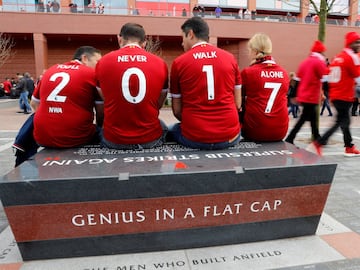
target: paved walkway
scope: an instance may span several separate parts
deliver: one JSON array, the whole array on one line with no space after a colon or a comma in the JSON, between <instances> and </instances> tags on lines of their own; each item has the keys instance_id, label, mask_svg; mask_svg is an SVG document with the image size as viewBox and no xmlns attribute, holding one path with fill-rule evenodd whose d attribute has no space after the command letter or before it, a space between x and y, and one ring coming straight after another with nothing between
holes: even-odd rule
<instances>
[{"instance_id":1,"label":"paved walkway","mask_svg":"<svg viewBox=\"0 0 360 270\"><path fill-rule=\"evenodd\" d=\"M52 269L82 270L93 269L110 270L155 269L205 269L230 269L280 269L297 270L301 269L330 270L339 269L343 270L360 269L360 158L347 158L343 156L342 134L339 130L331 139L329 144L324 150L324 157L330 161L338 164L334 179L321 221L316 235L286 239L245 244L163 252L133 254L106 256L66 259L23 262L11 231L8 225L6 217L0 203L0 270L29 269ZM28 116L16 113L18 111L16 100L0 100L0 177L12 169L14 162L14 158L11 147L18 129ZM306 147L310 138L309 126L307 122L294 142L300 147ZM360 147L360 117L352 117L352 131L355 144ZM323 115L320 119L321 134L331 124L334 118ZM169 109L163 109L160 116L169 124L175 121ZM295 120L291 119L290 127L294 125Z\"/></svg>"}]
</instances>

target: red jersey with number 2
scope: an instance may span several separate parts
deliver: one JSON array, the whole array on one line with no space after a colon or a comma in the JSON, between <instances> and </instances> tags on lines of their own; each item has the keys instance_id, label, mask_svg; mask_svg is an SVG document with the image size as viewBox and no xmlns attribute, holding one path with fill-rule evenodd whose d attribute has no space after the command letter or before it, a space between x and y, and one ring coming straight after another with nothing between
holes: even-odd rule
<instances>
[{"instance_id":1,"label":"red jersey with number 2","mask_svg":"<svg viewBox=\"0 0 360 270\"><path fill-rule=\"evenodd\" d=\"M34 117L34 138L39 144L44 146L64 148L77 146L85 144L91 141L96 131L96 127L93 123L94 119L94 110L95 102L103 102L100 97L96 88L95 73L94 69L86 66L78 61L72 61L62 64L58 64L53 66L46 71L38 85L34 91L32 98L40 103Z\"/></svg>"}]
</instances>

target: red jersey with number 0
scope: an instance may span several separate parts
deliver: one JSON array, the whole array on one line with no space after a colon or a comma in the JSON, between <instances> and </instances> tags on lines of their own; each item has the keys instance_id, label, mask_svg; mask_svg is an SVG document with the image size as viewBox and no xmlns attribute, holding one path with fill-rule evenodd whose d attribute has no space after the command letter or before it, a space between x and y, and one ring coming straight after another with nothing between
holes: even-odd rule
<instances>
[{"instance_id":1,"label":"red jersey with number 0","mask_svg":"<svg viewBox=\"0 0 360 270\"><path fill-rule=\"evenodd\" d=\"M286 71L272 60L268 60L263 62L255 64L242 70L243 93L246 97L244 101L245 105L244 120L242 125L242 129L246 138L255 141L275 141L282 140L286 135L288 127L288 122L287 93L289 85L289 79Z\"/></svg>"},{"instance_id":2,"label":"red jersey with number 0","mask_svg":"<svg viewBox=\"0 0 360 270\"><path fill-rule=\"evenodd\" d=\"M170 79L170 92L174 98L181 97L182 111L181 127L182 133L186 138L196 142L210 143L223 142L227 141L235 137L240 131L240 125L235 101L234 92L235 87L241 85L240 71L234 56L230 53L207 43L202 43L197 45L174 60L171 70Z\"/></svg>"},{"instance_id":3,"label":"red jersey with number 0","mask_svg":"<svg viewBox=\"0 0 360 270\"><path fill-rule=\"evenodd\" d=\"M360 63L359 56L350 49L346 48L336 56L332 61L329 67L330 72L329 75L329 94L330 100L340 100L349 102L353 102L355 95L355 81L354 79L360 76Z\"/></svg>"},{"instance_id":4,"label":"red jersey with number 0","mask_svg":"<svg viewBox=\"0 0 360 270\"><path fill-rule=\"evenodd\" d=\"M88 143L92 140L96 130L94 123L94 114L93 109L96 102L102 102L100 97L96 88L95 74L95 70L82 64L78 61L72 61L62 64L58 64L53 66L46 71L37 87L34 91L32 99L40 103L34 117L34 139L41 145L49 147L57 147L62 148L78 146Z\"/></svg>"},{"instance_id":5,"label":"red jersey with number 0","mask_svg":"<svg viewBox=\"0 0 360 270\"><path fill-rule=\"evenodd\" d=\"M159 109L158 100L163 90L167 92L168 86L168 70L164 61L159 57L148 52L136 45L127 45L127 46L103 56L96 66L96 76L104 97L104 118L103 135L106 140L116 144L141 144L153 141L161 137L162 133L162 129L159 118Z\"/></svg>"}]
</instances>

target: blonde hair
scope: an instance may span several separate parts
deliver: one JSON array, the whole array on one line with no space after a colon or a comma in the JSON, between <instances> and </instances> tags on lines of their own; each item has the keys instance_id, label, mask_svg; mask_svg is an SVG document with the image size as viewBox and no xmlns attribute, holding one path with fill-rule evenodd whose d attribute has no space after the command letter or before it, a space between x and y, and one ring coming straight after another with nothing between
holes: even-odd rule
<instances>
[{"instance_id":1,"label":"blonde hair","mask_svg":"<svg viewBox=\"0 0 360 270\"><path fill-rule=\"evenodd\" d=\"M248 49L255 52L256 53L255 60L260 59L268 55L271 55L272 51L272 44L271 40L269 36L263 33L257 33L249 40L248 45Z\"/></svg>"}]
</instances>

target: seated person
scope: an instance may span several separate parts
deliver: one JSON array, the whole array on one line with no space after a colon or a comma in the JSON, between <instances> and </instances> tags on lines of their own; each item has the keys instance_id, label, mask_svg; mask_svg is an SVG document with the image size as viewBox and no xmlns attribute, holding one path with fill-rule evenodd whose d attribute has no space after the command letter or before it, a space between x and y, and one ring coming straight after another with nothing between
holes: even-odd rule
<instances>
[{"instance_id":1,"label":"seated person","mask_svg":"<svg viewBox=\"0 0 360 270\"><path fill-rule=\"evenodd\" d=\"M123 25L118 36L118 40L120 48L105 55L99 62L96 67L96 75L99 87L99 91L104 99L104 121L102 141L102 145L109 148L128 150L140 150L144 148L151 148L162 145L165 139L167 128L159 119L159 111L164 103L168 90L168 71L166 63L159 57L145 50L146 40L145 32L142 26L134 23L128 23Z\"/></svg>"},{"instance_id":2,"label":"seated person","mask_svg":"<svg viewBox=\"0 0 360 270\"><path fill-rule=\"evenodd\" d=\"M252 64L241 72L242 82L243 104L243 109L241 117L242 127L242 136L247 140L263 142L268 141L281 141L285 136L287 132L289 119L288 115L287 98L287 94L289 86L289 80L288 73L282 67L277 64L271 56L272 50L272 43L269 37L263 33L258 33L251 38L248 43L249 52Z\"/></svg>"},{"instance_id":3,"label":"seated person","mask_svg":"<svg viewBox=\"0 0 360 270\"><path fill-rule=\"evenodd\" d=\"M181 122L174 125L170 130L170 134L175 141L187 147L199 149L225 149L238 143L240 139L240 125L238 117L238 110L241 105L241 82L240 71L237 62L232 54L208 43L209 33L209 28L206 22L200 17L194 17L186 21L182 26L183 45L185 53L174 60L171 70L170 83L170 91L172 98L172 107L174 115Z\"/></svg>"},{"instance_id":4,"label":"seated person","mask_svg":"<svg viewBox=\"0 0 360 270\"><path fill-rule=\"evenodd\" d=\"M98 138L99 128L102 124L103 112L103 102L96 89L95 70L95 66L97 62L101 57L101 53L93 47L88 46L84 46L77 49L72 60L63 64L57 64L51 67L44 73L42 78L38 85L34 91L31 101L31 105L35 111L34 122L34 138L39 145L47 147L62 148L74 147L95 142L99 142ZM98 127L94 124L94 108L96 112L96 123Z\"/></svg>"}]
</instances>

